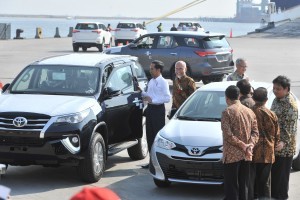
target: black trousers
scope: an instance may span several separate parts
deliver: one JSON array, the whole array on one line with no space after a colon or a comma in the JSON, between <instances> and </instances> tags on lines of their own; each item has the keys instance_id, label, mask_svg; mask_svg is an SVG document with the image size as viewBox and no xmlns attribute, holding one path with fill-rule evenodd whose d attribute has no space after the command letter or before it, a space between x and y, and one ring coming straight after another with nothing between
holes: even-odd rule
<instances>
[{"instance_id":1,"label":"black trousers","mask_svg":"<svg viewBox=\"0 0 300 200\"><path fill-rule=\"evenodd\" d=\"M156 105L148 104L145 115L146 115L146 132L148 147L149 153L150 151L152 146L156 135L159 131L159 130L163 128L165 124L165 108L164 104L158 105Z\"/></svg>"},{"instance_id":2,"label":"black trousers","mask_svg":"<svg viewBox=\"0 0 300 200\"><path fill-rule=\"evenodd\" d=\"M271 174L272 164L270 163L253 163L254 167L255 179L254 196L255 198L264 199L270 199L271 197Z\"/></svg>"},{"instance_id":3,"label":"black trousers","mask_svg":"<svg viewBox=\"0 0 300 200\"><path fill-rule=\"evenodd\" d=\"M272 198L279 199L288 199L289 181L290 174L293 158L294 157L281 157L277 156L275 157L275 161L273 164L271 172L271 194Z\"/></svg>"},{"instance_id":4,"label":"black trousers","mask_svg":"<svg viewBox=\"0 0 300 200\"><path fill-rule=\"evenodd\" d=\"M231 163L224 164L224 180L225 200L252 200L249 197L248 190L250 183L249 174L250 176L250 163L251 162L242 160L242 161Z\"/></svg>"}]
</instances>

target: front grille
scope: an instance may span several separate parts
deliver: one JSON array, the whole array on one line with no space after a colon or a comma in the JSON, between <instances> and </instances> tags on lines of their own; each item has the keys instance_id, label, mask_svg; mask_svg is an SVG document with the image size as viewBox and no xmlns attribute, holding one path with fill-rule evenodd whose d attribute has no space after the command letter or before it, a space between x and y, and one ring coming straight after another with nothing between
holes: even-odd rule
<instances>
[{"instance_id":1,"label":"front grille","mask_svg":"<svg viewBox=\"0 0 300 200\"><path fill-rule=\"evenodd\" d=\"M217 162L214 162L210 160L206 160L206 163L203 158L198 160L194 159L193 160L187 159L185 161L183 157L181 160L174 160L161 153L157 153L156 152L158 161L164 173L167 178L172 178L185 180L204 181L221 181L224 179L223 170L223 165L221 161Z\"/></svg>"},{"instance_id":2,"label":"front grille","mask_svg":"<svg viewBox=\"0 0 300 200\"><path fill-rule=\"evenodd\" d=\"M24 137L12 137L0 136L0 145L3 146L43 146L45 142L45 140L39 139L40 138Z\"/></svg>"},{"instance_id":3,"label":"front grille","mask_svg":"<svg viewBox=\"0 0 300 200\"><path fill-rule=\"evenodd\" d=\"M0 130L7 131L38 131L38 132L42 131L42 130L51 117L46 115L39 114L33 113L25 113L17 112L14 112L10 113L0 113ZM13 120L17 117L22 117L26 118L27 122L27 123L25 126L21 127L17 127L13 124Z\"/></svg>"}]
</instances>

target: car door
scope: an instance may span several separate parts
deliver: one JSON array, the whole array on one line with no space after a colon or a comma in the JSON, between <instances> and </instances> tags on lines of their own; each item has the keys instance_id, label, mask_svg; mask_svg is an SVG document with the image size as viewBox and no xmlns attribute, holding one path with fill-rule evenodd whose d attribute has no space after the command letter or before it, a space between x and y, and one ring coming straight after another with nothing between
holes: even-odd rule
<instances>
[{"instance_id":1,"label":"car door","mask_svg":"<svg viewBox=\"0 0 300 200\"><path fill-rule=\"evenodd\" d=\"M154 35L147 35L140 37L140 38L133 42L133 45L129 45L123 48L122 49L122 54L125 55L130 55L135 56L139 58L139 61L146 73L148 77L150 77L149 68L150 65L153 60L151 54L151 53L155 48L155 41L156 36Z\"/></svg>"},{"instance_id":2,"label":"car door","mask_svg":"<svg viewBox=\"0 0 300 200\"><path fill-rule=\"evenodd\" d=\"M109 134L109 144L111 144L127 140L135 139L139 137L140 132L138 132L142 126L142 105L140 105L141 95L140 93L135 91L131 64L124 64L113 69L109 75L105 83L103 91L103 95L105 95L103 103L105 107L104 115L104 119L107 125Z\"/></svg>"}]
</instances>

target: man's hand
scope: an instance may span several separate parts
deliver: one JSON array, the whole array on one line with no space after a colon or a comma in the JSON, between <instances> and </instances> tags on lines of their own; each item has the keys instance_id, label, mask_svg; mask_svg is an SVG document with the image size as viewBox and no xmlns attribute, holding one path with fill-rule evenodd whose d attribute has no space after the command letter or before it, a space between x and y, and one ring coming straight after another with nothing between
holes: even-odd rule
<instances>
[{"instance_id":1,"label":"man's hand","mask_svg":"<svg viewBox=\"0 0 300 200\"><path fill-rule=\"evenodd\" d=\"M276 151L280 151L284 148L285 144L283 141L281 141L276 145L275 150Z\"/></svg>"},{"instance_id":2,"label":"man's hand","mask_svg":"<svg viewBox=\"0 0 300 200\"><path fill-rule=\"evenodd\" d=\"M151 97L147 96L144 96L143 99L143 101L145 101L149 103L152 103L152 101Z\"/></svg>"}]
</instances>

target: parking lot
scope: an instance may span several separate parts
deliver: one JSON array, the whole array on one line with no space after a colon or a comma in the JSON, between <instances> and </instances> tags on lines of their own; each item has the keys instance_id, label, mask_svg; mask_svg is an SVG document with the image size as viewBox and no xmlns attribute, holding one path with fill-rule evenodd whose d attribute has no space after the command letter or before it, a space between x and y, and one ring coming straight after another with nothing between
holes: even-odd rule
<instances>
[{"instance_id":1,"label":"parking lot","mask_svg":"<svg viewBox=\"0 0 300 200\"><path fill-rule=\"evenodd\" d=\"M92 184L89 186L108 187L118 193L122 200L141 199L170 199L174 200L187 199L222 199L223 195L223 186L209 186L181 184L174 184L169 188L164 189L156 188L148 171L139 167L149 160L133 161L127 156L127 152L122 152L114 156L108 158L107 169L103 177L98 183ZM292 89L298 98L300 97L300 84L298 55L299 51L300 41L296 39L275 39L245 38L228 38L233 49L234 58L245 57L248 61L248 66L247 72L251 80L271 82L277 75L285 75L292 79ZM10 166L5 176L1 178L1 184L12 188L12 199L54 199L68 199L86 185L78 179L75 168L70 170L70 167L52 168L44 168L39 166L13 167ZM71 38L60 38L58 39L35 39L0 41L0 80L4 83L10 82L26 65L41 58L61 54L72 53ZM300 195L299 187L300 181L300 172L292 172L290 183L290 199L297 199ZM91 48L87 53L99 53L97 49Z\"/></svg>"}]
</instances>

